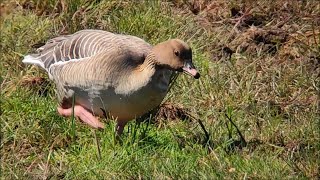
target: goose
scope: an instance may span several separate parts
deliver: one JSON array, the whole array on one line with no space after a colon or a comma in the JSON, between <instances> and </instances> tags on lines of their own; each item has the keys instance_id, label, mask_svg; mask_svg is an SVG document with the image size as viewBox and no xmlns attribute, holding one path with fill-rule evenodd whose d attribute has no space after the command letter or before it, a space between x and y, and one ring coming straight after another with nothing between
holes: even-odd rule
<instances>
[{"instance_id":1,"label":"goose","mask_svg":"<svg viewBox=\"0 0 320 180\"><path fill-rule=\"evenodd\" d=\"M117 34L101 30L88 29L79 31L73 34L56 37L47 41L43 46L37 49L35 54L30 54L25 56L22 62L26 64L32 64L40 67L46 71L49 77L56 84L56 92L59 105L57 108L59 115L66 117L72 116L72 113L82 121L90 126L94 128L104 128L104 124L99 121L99 117L105 117L106 113L110 117L116 119L116 133L120 135L123 131L124 127L128 121L139 117L158 106L162 101L167 93L171 75L176 72L184 72L197 79L201 76L196 69L192 61L192 50L185 42L179 39L172 39L165 41L153 46L142 39L131 35Z\"/></svg>"}]
</instances>

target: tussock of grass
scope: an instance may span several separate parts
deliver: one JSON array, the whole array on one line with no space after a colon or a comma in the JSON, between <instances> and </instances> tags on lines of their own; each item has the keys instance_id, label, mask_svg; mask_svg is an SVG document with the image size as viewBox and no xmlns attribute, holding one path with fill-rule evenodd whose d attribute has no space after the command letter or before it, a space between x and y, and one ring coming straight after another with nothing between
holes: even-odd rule
<instances>
[{"instance_id":1,"label":"tussock of grass","mask_svg":"<svg viewBox=\"0 0 320 180\"><path fill-rule=\"evenodd\" d=\"M7 1L1 7L1 42L0 46L1 98L1 179L61 179L101 179L105 178L128 179L185 179L252 178L260 179L307 178L316 179L319 175L320 154L319 113L320 84L319 51L319 25L320 6L316 1L258 1L254 3L222 0L216 1L179 1L159 2L155 1L135 2L65 0L55 1ZM21 64L22 56L33 51L32 46L45 41L60 34L66 34L88 28L102 29L114 32L138 36L154 44L170 38L182 38L193 47L194 60L202 75L197 81L181 74L165 100L170 105L160 111L161 118L156 122L150 121L140 122L132 121L126 128L121 142L114 140L114 121L105 120L106 129L95 132L101 149L101 160L98 156L94 132L86 126L76 123L74 140L71 119L59 117L56 112L56 103L53 85L40 69ZM183 120L179 113L188 114L195 118ZM238 129L244 137L246 143L241 140ZM197 122L198 118L203 123L204 128Z\"/></svg>"}]
</instances>

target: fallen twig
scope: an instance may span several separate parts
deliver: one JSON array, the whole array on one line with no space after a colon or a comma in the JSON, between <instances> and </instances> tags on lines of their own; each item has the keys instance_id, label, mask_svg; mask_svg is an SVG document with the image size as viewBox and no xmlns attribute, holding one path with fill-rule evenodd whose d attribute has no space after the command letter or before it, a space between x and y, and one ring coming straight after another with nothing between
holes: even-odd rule
<instances>
[{"instance_id":1,"label":"fallen twig","mask_svg":"<svg viewBox=\"0 0 320 180\"><path fill-rule=\"evenodd\" d=\"M225 115L226 117L236 129L240 137L241 144L242 142L245 146L247 143L244 137L239 129L236 124L232 121L231 117L229 117L226 113Z\"/></svg>"},{"instance_id":2,"label":"fallen twig","mask_svg":"<svg viewBox=\"0 0 320 180\"><path fill-rule=\"evenodd\" d=\"M206 142L208 142L210 140L210 136L207 130L206 130L204 125L200 119L197 119L197 120L205 134L206 138Z\"/></svg>"}]
</instances>

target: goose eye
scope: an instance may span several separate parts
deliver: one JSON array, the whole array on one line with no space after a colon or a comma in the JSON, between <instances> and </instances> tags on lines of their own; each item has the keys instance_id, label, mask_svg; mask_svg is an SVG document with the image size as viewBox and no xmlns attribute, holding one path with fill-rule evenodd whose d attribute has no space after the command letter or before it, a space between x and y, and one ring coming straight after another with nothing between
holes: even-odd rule
<instances>
[{"instance_id":1,"label":"goose eye","mask_svg":"<svg viewBox=\"0 0 320 180\"><path fill-rule=\"evenodd\" d=\"M177 51L175 50L174 52L176 56L179 56L179 51Z\"/></svg>"}]
</instances>

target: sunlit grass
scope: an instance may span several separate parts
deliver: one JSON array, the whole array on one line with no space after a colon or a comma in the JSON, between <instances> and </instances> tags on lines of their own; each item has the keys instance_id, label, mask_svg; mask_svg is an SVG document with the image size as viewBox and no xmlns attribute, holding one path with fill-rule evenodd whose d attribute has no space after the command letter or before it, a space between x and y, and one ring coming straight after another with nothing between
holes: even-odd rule
<instances>
[{"instance_id":1,"label":"sunlit grass","mask_svg":"<svg viewBox=\"0 0 320 180\"><path fill-rule=\"evenodd\" d=\"M204 12L197 16L176 4L153 1L137 2L91 1L65 1L67 2L44 1L48 4L38 1L30 1L31 5L21 1L17 7L1 19L1 65L1 179L112 179L219 179L244 178L263 179L316 178L319 174L320 155L319 114L319 71L310 60L311 55L317 58L317 50L320 44L312 43L303 51L304 45L287 42L287 46L300 54L295 57L289 55L282 57L281 53L271 54L259 49L255 52L236 52L229 60L217 56L223 44L228 45L231 36L240 37L241 33L234 35L234 25L226 20L218 25L210 22L223 15L215 17L206 17ZM181 74L165 100L175 105L180 105L195 118L190 120L164 120L139 122L134 120L127 125L121 139L117 141L114 133L115 122L111 120L104 120L106 128L100 131L94 131L75 119L60 117L57 113L54 86L40 69L30 66L23 65L21 61L24 55L33 51L32 45L43 42L60 34L72 33L78 30L88 28L102 29L114 32L138 36L153 44L172 38L181 38L189 43L193 49L193 58L202 76L198 81ZM312 26L306 22L305 27L298 19L288 25L295 24L305 31L312 32ZM44 84L30 83L35 77L44 77ZM247 143L239 145L240 138L238 130L242 133ZM204 131L197 120L200 119L209 135L209 142ZM235 6L238 2L227 3L228 8ZM97 143L101 151L101 159L97 149ZM310 35L311 42L315 42Z\"/></svg>"}]
</instances>

